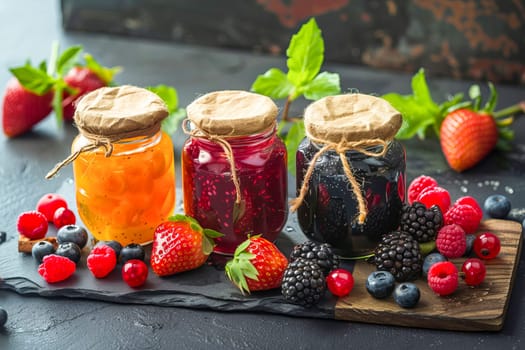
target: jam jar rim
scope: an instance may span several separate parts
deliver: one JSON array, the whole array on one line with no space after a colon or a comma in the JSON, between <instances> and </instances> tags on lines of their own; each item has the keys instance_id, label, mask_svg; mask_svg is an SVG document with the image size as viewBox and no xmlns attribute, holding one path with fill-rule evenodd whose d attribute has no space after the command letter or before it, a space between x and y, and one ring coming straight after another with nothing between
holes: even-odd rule
<instances>
[{"instance_id":1,"label":"jam jar rim","mask_svg":"<svg viewBox=\"0 0 525 350\"><path fill-rule=\"evenodd\" d=\"M136 144L138 147L133 149L124 151L120 151L117 149L113 149L112 155L124 155L131 154L139 152L144 148L154 147L160 143L162 138L165 133L163 130L159 130L159 131L152 135L148 135L138 136L123 139L113 142L113 145L131 145ZM80 140L85 140L89 142L88 138L79 133L75 139L74 144L75 148L82 147L76 144ZM94 150L87 152L90 153L105 153L105 149L102 146Z\"/></svg>"},{"instance_id":2,"label":"jam jar rim","mask_svg":"<svg viewBox=\"0 0 525 350\"><path fill-rule=\"evenodd\" d=\"M237 148L244 147L248 145L255 146L266 141L267 141L276 136L277 128L276 124L258 133L251 134L247 135L237 136L220 136L229 143L232 148ZM196 135L192 135L186 140L196 139L204 145L211 148L217 148L221 149L221 146L217 143L213 141L208 139L204 136Z\"/></svg>"}]
</instances>

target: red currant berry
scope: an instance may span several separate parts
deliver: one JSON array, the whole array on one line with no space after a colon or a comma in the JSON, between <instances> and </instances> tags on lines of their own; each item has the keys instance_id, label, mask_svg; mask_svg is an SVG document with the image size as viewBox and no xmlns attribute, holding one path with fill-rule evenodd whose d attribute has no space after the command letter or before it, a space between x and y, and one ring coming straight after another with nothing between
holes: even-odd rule
<instances>
[{"instance_id":1,"label":"red currant berry","mask_svg":"<svg viewBox=\"0 0 525 350\"><path fill-rule=\"evenodd\" d=\"M60 207L55 211L53 219L53 222L56 228L58 229L64 226L69 225L74 225L76 221L76 218L74 213L70 209L62 207Z\"/></svg>"},{"instance_id":2,"label":"red currant berry","mask_svg":"<svg viewBox=\"0 0 525 350\"><path fill-rule=\"evenodd\" d=\"M480 259L476 258L470 258L465 260L462 266L461 271L463 272L464 276L465 283L470 286L477 286L483 282L485 278L486 274L486 269L484 263Z\"/></svg>"},{"instance_id":3,"label":"red currant berry","mask_svg":"<svg viewBox=\"0 0 525 350\"><path fill-rule=\"evenodd\" d=\"M67 208L68 206L66 201L63 197L58 194L50 193L43 196L39 199L37 203L36 210L42 213L46 217L48 222L53 222L54 213L57 209L62 207Z\"/></svg>"},{"instance_id":4,"label":"red currant berry","mask_svg":"<svg viewBox=\"0 0 525 350\"><path fill-rule=\"evenodd\" d=\"M341 297L345 296L349 294L353 288L354 284L354 279L351 273L345 269L339 268L341 269L336 269L331 271L326 278L326 281L328 288L332 294L336 296Z\"/></svg>"},{"instance_id":5,"label":"red currant berry","mask_svg":"<svg viewBox=\"0 0 525 350\"><path fill-rule=\"evenodd\" d=\"M20 234L32 240L44 238L47 232L48 228L48 223L46 217L41 213L37 211L29 211L23 213L19 215L17 222L17 228Z\"/></svg>"},{"instance_id":6,"label":"red currant berry","mask_svg":"<svg viewBox=\"0 0 525 350\"><path fill-rule=\"evenodd\" d=\"M474 239L473 246L473 250L479 258L487 260L495 258L499 254L501 247L500 239L494 234L489 232L486 232L479 235Z\"/></svg>"},{"instance_id":7,"label":"red currant berry","mask_svg":"<svg viewBox=\"0 0 525 350\"><path fill-rule=\"evenodd\" d=\"M148 274L148 268L146 264L141 260L135 259L131 259L124 264L122 268L122 278L129 286L134 288L142 286L145 282L147 278Z\"/></svg>"}]
</instances>

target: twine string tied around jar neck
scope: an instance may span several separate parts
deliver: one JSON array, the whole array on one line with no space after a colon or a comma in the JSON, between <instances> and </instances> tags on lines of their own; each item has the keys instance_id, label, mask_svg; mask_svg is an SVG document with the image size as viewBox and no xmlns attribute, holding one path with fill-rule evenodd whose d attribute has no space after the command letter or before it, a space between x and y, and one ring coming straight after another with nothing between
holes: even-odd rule
<instances>
[{"instance_id":1,"label":"twine string tied around jar neck","mask_svg":"<svg viewBox=\"0 0 525 350\"><path fill-rule=\"evenodd\" d=\"M386 140L377 138L357 141L341 141L337 143L328 141L314 137L307 132L307 137L313 142L324 145L316 153L312 158L303 179L303 182L297 197L290 202L291 206L290 208L291 212L296 211L302 203L308 191L309 183L314 171L316 162L326 152L333 150L339 155L346 176L351 185L353 193L358 203L359 214L358 217L358 223L363 224L367 215L367 206L364 199L358 182L354 175L351 167L346 155L346 151L355 151L371 157L382 157L387 153L388 144ZM380 145L381 149L378 151L374 151L369 149Z\"/></svg>"}]
</instances>

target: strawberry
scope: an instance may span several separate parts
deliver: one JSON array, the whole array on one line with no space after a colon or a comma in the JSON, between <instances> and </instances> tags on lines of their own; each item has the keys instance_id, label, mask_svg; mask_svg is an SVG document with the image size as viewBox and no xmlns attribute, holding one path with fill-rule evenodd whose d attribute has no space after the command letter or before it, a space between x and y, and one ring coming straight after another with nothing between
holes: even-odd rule
<instances>
[{"instance_id":1,"label":"strawberry","mask_svg":"<svg viewBox=\"0 0 525 350\"><path fill-rule=\"evenodd\" d=\"M155 230L150 262L153 272L160 276L167 276L197 268L203 265L213 250L214 244L213 239L223 235L219 232L209 229L203 229L195 219L185 215L178 214L169 218L168 221L161 223Z\"/></svg>"},{"instance_id":2,"label":"strawberry","mask_svg":"<svg viewBox=\"0 0 525 350\"><path fill-rule=\"evenodd\" d=\"M273 243L258 235L250 237L238 246L232 259L226 263L225 270L228 277L240 290L242 294L254 291L266 290L280 287L284 272L288 264L288 260Z\"/></svg>"},{"instance_id":3,"label":"strawberry","mask_svg":"<svg viewBox=\"0 0 525 350\"><path fill-rule=\"evenodd\" d=\"M6 136L11 137L15 137L24 133L32 129L32 127L49 115L52 109L51 105L53 94L49 88L41 95L29 90L22 85L17 78L13 77L8 82L3 99L2 122L3 130Z\"/></svg>"}]
</instances>

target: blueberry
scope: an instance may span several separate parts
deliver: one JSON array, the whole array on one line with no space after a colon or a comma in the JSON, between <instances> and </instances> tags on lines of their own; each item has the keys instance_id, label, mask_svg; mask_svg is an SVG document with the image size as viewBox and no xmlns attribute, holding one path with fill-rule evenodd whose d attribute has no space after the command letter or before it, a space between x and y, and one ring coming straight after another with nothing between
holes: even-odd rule
<instances>
[{"instance_id":1,"label":"blueberry","mask_svg":"<svg viewBox=\"0 0 525 350\"><path fill-rule=\"evenodd\" d=\"M523 222L525 219L525 208L512 208L508 214L506 219L518 222Z\"/></svg>"},{"instance_id":2,"label":"blueberry","mask_svg":"<svg viewBox=\"0 0 525 350\"><path fill-rule=\"evenodd\" d=\"M464 254L464 256L470 256L470 255L472 251L473 243L476 237L476 235L474 234L468 234L464 237L466 237L466 246L467 244L466 250Z\"/></svg>"},{"instance_id":3,"label":"blueberry","mask_svg":"<svg viewBox=\"0 0 525 350\"><path fill-rule=\"evenodd\" d=\"M446 257L439 253L435 252L430 254L425 257L422 268L422 273L425 278L426 278L429 270L432 265L438 262L441 262L449 260Z\"/></svg>"},{"instance_id":4,"label":"blueberry","mask_svg":"<svg viewBox=\"0 0 525 350\"><path fill-rule=\"evenodd\" d=\"M32 250L32 255L35 260L40 264L45 256L48 255L55 253L55 247L53 244L48 241L42 240L33 245Z\"/></svg>"},{"instance_id":5,"label":"blueberry","mask_svg":"<svg viewBox=\"0 0 525 350\"><path fill-rule=\"evenodd\" d=\"M66 225L60 228L57 233L57 240L59 244L69 242L75 243L80 249L84 248L86 244L88 239L88 235L86 229L77 225L70 224L72 225Z\"/></svg>"},{"instance_id":6,"label":"blueberry","mask_svg":"<svg viewBox=\"0 0 525 350\"><path fill-rule=\"evenodd\" d=\"M117 258L120 254L122 249L122 246L118 241L112 240L108 241L99 241L96 245L96 246L103 245L107 245L111 247L115 251Z\"/></svg>"},{"instance_id":7,"label":"blueberry","mask_svg":"<svg viewBox=\"0 0 525 350\"><path fill-rule=\"evenodd\" d=\"M7 236L6 232L2 231L0 231L0 244L5 242L7 238Z\"/></svg>"},{"instance_id":8,"label":"blueberry","mask_svg":"<svg viewBox=\"0 0 525 350\"><path fill-rule=\"evenodd\" d=\"M511 209L511 204L508 198L502 195L492 195L487 197L484 203L484 208L486 213L492 218L502 219L506 218L509 213Z\"/></svg>"},{"instance_id":9,"label":"blueberry","mask_svg":"<svg viewBox=\"0 0 525 350\"><path fill-rule=\"evenodd\" d=\"M368 277L366 283L366 288L369 293L374 297L380 299L385 298L391 294L394 289L395 285L395 278L390 272L386 271L373 271Z\"/></svg>"},{"instance_id":10,"label":"blueberry","mask_svg":"<svg viewBox=\"0 0 525 350\"><path fill-rule=\"evenodd\" d=\"M72 242L70 242L60 243L55 253L56 254L65 257L69 259L75 263L79 263L81 256L81 250L79 246Z\"/></svg>"},{"instance_id":11,"label":"blueberry","mask_svg":"<svg viewBox=\"0 0 525 350\"><path fill-rule=\"evenodd\" d=\"M145 257L145 252L144 248L140 245L135 243L131 243L123 247L120 253L120 262L123 264L129 260L134 259L136 259L144 261Z\"/></svg>"},{"instance_id":12,"label":"blueberry","mask_svg":"<svg viewBox=\"0 0 525 350\"><path fill-rule=\"evenodd\" d=\"M420 296L420 290L414 283L406 282L400 284L395 288L393 296L397 304L404 308L411 308L415 306L419 302Z\"/></svg>"},{"instance_id":13,"label":"blueberry","mask_svg":"<svg viewBox=\"0 0 525 350\"><path fill-rule=\"evenodd\" d=\"M6 324L8 317L7 311L2 308L0 308L0 327L2 327Z\"/></svg>"}]
</instances>

